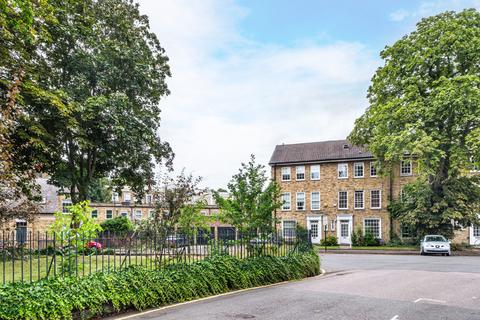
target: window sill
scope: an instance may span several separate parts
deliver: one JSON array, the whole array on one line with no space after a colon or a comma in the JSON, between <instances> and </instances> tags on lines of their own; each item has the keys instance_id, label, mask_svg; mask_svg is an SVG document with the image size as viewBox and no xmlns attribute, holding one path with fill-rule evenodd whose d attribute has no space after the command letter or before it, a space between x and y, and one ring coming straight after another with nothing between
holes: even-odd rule
<instances>
[{"instance_id":1,"label":"window sill","mask_svg":"<svg viewBox=\"0 0 480 320\"><path fill-rule=\"evenodd\" d=\"M369 209L376 210L380 210L383 208L381 207L372 207Z\"/></svg>"},{"instance_id":2,"label":"window sill","mask_svg":"<svg viewBox=\"0 0 480 320\"><path fill-rule=\"evenodd\" d=\"M355 179L361 179L365 177L366 176L354 176Z\"/></svg>"}]
</instances>

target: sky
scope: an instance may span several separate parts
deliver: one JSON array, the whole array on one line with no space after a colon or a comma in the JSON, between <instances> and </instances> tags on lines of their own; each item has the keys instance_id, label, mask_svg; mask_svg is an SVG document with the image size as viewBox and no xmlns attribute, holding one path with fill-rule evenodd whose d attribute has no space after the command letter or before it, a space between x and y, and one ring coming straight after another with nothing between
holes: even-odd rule
<instances>
[{"instance_id":1,"label":"sky","mask_svg":"<svg viewBox=\"0 0 480 320\"><path fill-rule=\"evenodd\" d=\"M379 54L381 50L415 29L415 24L421 19L447 10L480 9L480 0L397 1L389 0L361 0L316 1L298 0L140 0L140 12L149 16L152 31L157 35L170 60L172 76L167 81L171 94L160 102L162 113L160 137L170 143L175 153L174 168L203 177L202 186L216 189L225 186L243 162L247 162L252 153L269 173L268 161L276 145L339 139L345 139L354 126L354 122L368 107L367 92L374 71L383 64Z\"/></svg>"}]
</instances>

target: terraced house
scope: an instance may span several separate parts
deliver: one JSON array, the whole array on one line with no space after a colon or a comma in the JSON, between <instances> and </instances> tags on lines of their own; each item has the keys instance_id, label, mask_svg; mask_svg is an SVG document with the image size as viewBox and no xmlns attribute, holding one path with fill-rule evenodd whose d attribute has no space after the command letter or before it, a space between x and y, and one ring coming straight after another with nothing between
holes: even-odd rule
<instances>
[{"instance_id":1,"label":"terraced house","mask_svg":"<svg viewBox=\"0 0 480 320\"><path fill-rule=\"evenodd\" d=\"M393 231L404 238L410 236L399 224L391 220L387 207L390 201L401 197L402 186L415 179L417 168L414 161L407 159L395 166L390 176L380 176L377 171L375 159L371 153L360 147L352 145L346 140L277 145L269 162L272 172L272 178L281 185L283 205L275 214L285 235L291 234L298 224L307 227L311 233L312 242L318 243L327 235L336 236L340 244L352 244L352 232L369 233L387 242L390 238ZM473 244L480 239L480 228L476 226L459 233L455 240Z\"/></svg>"}]
</instances>

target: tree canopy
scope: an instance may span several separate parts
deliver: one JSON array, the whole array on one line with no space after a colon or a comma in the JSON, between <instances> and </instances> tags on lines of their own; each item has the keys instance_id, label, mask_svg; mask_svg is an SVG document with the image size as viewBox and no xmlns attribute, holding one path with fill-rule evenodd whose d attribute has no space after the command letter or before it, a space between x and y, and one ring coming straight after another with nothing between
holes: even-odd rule
<instances>
[{"instance_id":1,"label":"tree canopy","mask_svg":"<svg viewBox=\"0 0 480 320\"><path fill-rule=\"evenodd\" d=\"M221 215L224 221L238 228L242 231L246 231L252 233L257 231L264 232L271 232L275 225L273 212L281 206L280 193L280 187L273 181L268 182L264 166L256 163L254 155L252 155L248 163L242 163L238 173L234 175L228 185L229 197L225 199L216 193L215 198L222 211Z\"/></svg>"},{"instance_id":2,"label":"tree canopy","mask_svg":"<svg viewBox=\"0 0 480 320\"><path fill-rule=\"evenodd\" d=\"M37 88L25 81L18 81L18 92L35 92L21 100L23 112L18 117L14 132L10 136L13 153L12 158L20 171L24 163L33 164L37 171L48 173L55 185L67 188L74 203L88 198L92 183L108 176L116 186L128 185L141 197L147 184L151 184L155 162L164 162L169 165L173 156L170 146L159 137L160 109L158 105L162 96L169 94L165 79L170 75L168 59L155 34L150 31L148 18L140 14L138 5L128 0L55 0L47 2L51 9L49 19L38 20L48 37L36 48L40 59L32 61L41 72L32 72L25 68L25 78L34 77ZM2 67L11 65L9 61L2 60ZM40 0L38 7L43 9L45 3Z\"/></svg>"},{"instance_id":3,"label":"tree canopy","mask_svg":"<svg viewBox=\"0 0 480 320\"><path fill-rule=\"evenodd\" d=\"M364 114L357 120L349 139L354 143L366 146L378 159L382 167L388 169L390 165L396 163L405 158L414 158L419 167L419 176L413 187L406 188L406 192L416 192L410 195L408 204L396 204L394 211L403 223L412 225L421 233L437 231L451 237L454 229L476 222L479 209L480 194L477 177L468 173L480 162L480 13L472 9L459 12L447 12L421 20L417 25L417 29L380 52L385 64L377 70L368 91L369 106Z\"/></svg>"}]
</instances>

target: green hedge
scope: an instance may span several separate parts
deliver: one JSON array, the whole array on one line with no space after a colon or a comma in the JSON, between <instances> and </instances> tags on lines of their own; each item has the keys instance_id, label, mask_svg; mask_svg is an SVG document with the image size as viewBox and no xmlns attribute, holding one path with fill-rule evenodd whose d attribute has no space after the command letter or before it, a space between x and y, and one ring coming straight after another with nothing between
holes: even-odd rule
<instances>
[{"instance_id":1,"label":"green hedge","mask_svg":"<svg viewBox=\"0 0 480 320\"><path fill-rule=\"evenodd\" d=\"M317 275L320 271L319 257L313 253L294 254L283 257L259 257L241 260L228 256L219 256L191 264L181 264L158 270L151 270L137 266L110 273L98 273L82 278L49 279L29 284L11 284L0 289L0 319L66 319L91 318L104 314L130 309L140 310L194 299L235 290Z\"/></svg>"}]
</instances>

